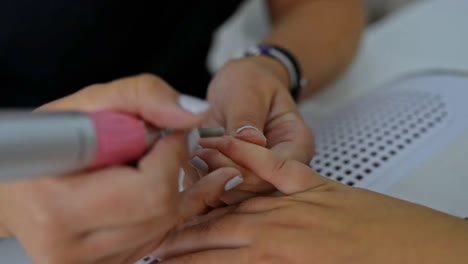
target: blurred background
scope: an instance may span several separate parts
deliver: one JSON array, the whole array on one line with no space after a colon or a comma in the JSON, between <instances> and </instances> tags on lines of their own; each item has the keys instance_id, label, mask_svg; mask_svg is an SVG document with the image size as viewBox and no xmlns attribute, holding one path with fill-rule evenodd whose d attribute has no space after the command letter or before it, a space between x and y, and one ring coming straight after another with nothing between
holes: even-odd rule
<instances>
[{"instance_id":1,"label":"blurred background","mask_svg":"<svg viewBox=\"0 0 468 264\"><path fill-rule=\"evenodd\" d=\"M368 18L370 23L374 22L383 17L391 12L399 9L410 3L418 1L423 1L421 0L364 0L367 6L368 10Z\"/></svg>"}]
</instances>

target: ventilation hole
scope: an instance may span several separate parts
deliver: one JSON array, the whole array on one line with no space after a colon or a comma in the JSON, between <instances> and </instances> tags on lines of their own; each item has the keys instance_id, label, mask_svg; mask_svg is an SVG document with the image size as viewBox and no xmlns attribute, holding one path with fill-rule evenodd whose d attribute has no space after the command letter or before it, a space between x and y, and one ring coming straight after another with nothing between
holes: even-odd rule
<instances>
[{"instance_id":1,"label":"ventilation hole","mask_svg":"<svg viewBox=\"0 0 468 264\"><path fill-rule=\"evenodd\" d=\"M377 153L376 152L372 152L369 154L373 157L377 156Z\"/></svg>"},{"instance_id":2,"label":"ventilation hole","mask_svg":"<svg viewBox=\"0 0 468 264\"><path fill-rule=\"evenodd\" d=\"M422 128L421 127L420 132L423 133L427 132L427 129L426 128Z\"/></svg>"},{"instance_id":3,"label":"ventilation hole","mask_svg":"<svg viewBox=\"0 0 468 264\"><path fill-rule=\"evenodd\" d=\"M388 153L391 153L389 154L393 156L396 155L396 152L393 150L392 150Z\"/></svg>"},{"instance_id":4,"label":"ventilation hole","mask_svg":"<svg viewBox=\"0 0 468 264\"><path fill-rule=\"evenodd\" d=\"M333 176L333 173L332 172L328 172L325 174L328 178L329 177Z\"/></svg>"},{"instance_id":5,"label":"ventilation hole","mask_svg":"<svg viewBox=\"0 0 468 264\"><path fill-rule=\"evenodd\" d=\"M389 145L392 145L393 143L393 141L392 140L388 140L385 142Z\"/></svg>"},{"instance_id":6,"label":"ventilation hole","mask_svg":"<svg viewBox=\"0 0 468 264\"><path fill-rule=\"evenodd\" d=\"M358 174L355 178L358 180L362 180L363 178L363 176L359 175Z\"/></svg>"},{"instance_id":7,"label":"ventilation hole","mask_svg":"<svg viewBox=\"0 0 468 264\"><path fill-rule=\"evenodd\" d=\"M355 165L354 163L354 168L359 169L361 167L360 164L356 163Z\"/></svg>"},{"instance_id":8,"label":"ventilation hole","mask_svg":"<svg viewBox=\"0 0 468 264\"><path fill-rule=\"evenodd\" d=\"M409 131L407 129L403 129L402 132L402 133L407 134Z\"/></svg>"},{"instance_id":9,"label":"ventilation hole","mask_svg":"<svg viewBox=\"0 0 468 264\"><path fill-rule=\"evenodd\" d=\"M381 158L382 161L387 161L388 159L388 157L386 156L384 156L382 157Z\"/></svg>"},{"instance_id":10,"label":"ventilation hole","mask_svg":"<svg viewBox=\"0 0 468 264\"><path fill-rule=\"evenodd\" d=\"M411 144L412 142L412 140L411 139L407 139L404 141L408 144Z\"/></svg>"},{"instance_id":11,"label":"ventilation hole","mask_svg":"<svg viewBox=\"0 0 468 264\"><path fill-rule=\"evenodd\" d=\"M397 134L393 137L397 140L401 138L402 137L398 134Z\"/></svg>"},{"instance_id":12,"label":"ventilation hole","mask_svg":"<svg viewBox=\"0 0 468 264\"><path fill-rule=\"evenodd\" d=\"M344 160L343 163L345 164L349 164L349 160Z\"/></svg>"},{"instance_id":13,"label":"ventilation hole","mask_svg":"<svg viewBox=\"0 0 468 264\"><path fill-rule=\"evenodd\" d=\"M435 125L431 122L430 122L426 125L430 128L434 126Z\"/></svg>"},{"instance_id":14,"label":"ventilation hole","mask_svg":"<svg viewBox=\"0 0 468 264\"><path fill-rule=\"evenodd\" d=\"M347 175L351 175L352 173L352 171L350 170L346 170L345 173Z\"/></svg>"},{"instance_id":15,"label":"ventilation hole","mask_svg":"<svg viewBox=\"0 0 468 264\"><path fill-rule=\"evenodd\" d=\"M344 151L342 151L342 155L347 155L348 153L346 150Z\"/></svg>"},{"instance_id":16,"label":"ventilation hole","mask_svg":"<svg viewBox=\"0 0 468 264\"><path fill-rule=\"evenodd\" d=\"M328 154L324 154L324 158L329 158L330 155Z\"/></svg>"},{"instance_id":17,"label":"ventilation hole","mask_svg":"<svg viewBox=\"0 0 468 264\"><path fill-rule=\"evenodd\" d=\"M355 159L358 158L358 154L355 153L354 155L353 153L351 157Z\"/></svg>"},{"instance_id":18,"label":"ventilation hole","mask_svg":"<svg viewBox=\"0 0 468 264\"><path fill-rule=\"evenodd\" d=\"M366 148L361 148L360 151L361 152L363 153L366 152Z\"/></svg>"},{"instance_id":19,"label":"ventilation hole","mask_svg":"<svg viewBox=\"0 0 468 264\"><path fill-rule=\"evenodd\" d=\"M376 138L377 141L381 141L382 140L382 136L381 138L380 136Z\"/></svg>"},{"instance_id":20,"label":"ventilation hole","mask_svg":"<svg viewBox=\"0 0 468 264\"><path fill-rule=\"evenodd\" d=\"M363 139L359 139L358 142L359 143L361 144L365 141Z\"/></svg>"},{"instance_id":21,"label":"ventilation hole","mask_svg":"<svg viewBox=\"0 0 468 264\"><path fill-rule=\"evenodd\" d=\"M355 145L351 145L350 147L351 149L355 149L357 147Z\"/></svg>"},{"instance_id":22,"label":"ventilation hole","mask_svg":"<svg viewBox=\"0 0 468 264\"><path fill-rule=\"evenodd\" d=\"M391 133L389 131L385 131L384 134L384 136L387 136Z\"/></svg>"},{"instance_id":23,"label":"ventilation hole","mask_svg":"<svg viewBox=\"0 0 468 264\"><path fill-rule=\"evenodd\" d=\"M415 139L418 138L419 138L419 134L418 133L414 133L413 136Z\"/></svg>"},{"instance_id":24,"label":"ventilation hole","mask_svg":"<svg viewBox=\"0 0 468 264\"><path fill-rule=\"evenodd\" d=\"M368 168L363 171L368 174L369 174L373 171L372 170Z\"/></svg>"},{"instance_id":25,"label":"ventilation hole","mask_svg":"<svg viewBox=\"0 0 468 264\"><path fill-rule=\"evenodd\" d=\"M324 164L325 167L329 167L331 164L328 162Z\"/></svg>"},{"instance_id":26,"label":"ventilation hole","mask_svg":"<svg viewBox=\"0 0 468 264\"><path fill-rule=\"evenodd\" d=\"M344 178L340 176L336 178L336 180L341 182L343 179Z\"/></svg>"},{"instance_id":27,"label":"ventilation hole","mask_svg":"<svg viewBox=\"0 0 468 264\"><path fill-rule=\"evenodd\" d=\"M337 166L336 165L335 170L340 171L341 169L341 167L340 166Z\"/></svg>"},{"instance_id":28,"label":"ventilation hole","mask_svg":"<svg viewBox=\"0 0 468 264\"><path fill-rule=\"evenodd\" d=\"M385 151L385 146L379 146L379 150L383 151L384 149Z\"/></svg>"},{"instance_id":29,"label":"ventilation hole","mask_svg":"<svg viewBox=\"0 0 468 264\"><path fill-rule=\"evenodd\" d=\"M362 161L363 163L367 163L369 161L368 158L363 158Z\"/></svg>"},{"instance_id":30,"label":"ventilation hole","mask_svg":"<svg viewBox=\"0 0 468 264\"><path fill-rule=\"evenodd\" d=\"M323 170L319 168L315 170L317 171L316 172L320 174L322 171Z\"/></svg>"},{"instance_id":31,"label":"ventilation hole","mask_svg":"<svg viewBox=\"0 0 468 264\"><path fill-rule=\"evenodd\" d=\"M333 148L332 151L333 152L337 152L339 150L337 148ZM333 144L334 144L334 143L333 142Z\"/></svg>"},{"instance_id":32,"label":"ventilation hole","mask_svg":"<svg viewBox=\"0 0 468 264\"><path fill-rule=\"evenodd\" d=\"M374 161L373 166L376 168L380 167L380 163L376 162L375 163Z\"/></svg>"},{"instance_id":33,"label":"ventilation hole","mask_svg":"<svg viewBox=\"0 0 468 264\"><path fill-rule=\"evenodd\" d=\"M320 164L321 162L320 158L319 160L318 158L315 162L316 164Z\"/></svg>"},{"instance_id":34,"label":"ventilation hole","mask_svg":"<svg viewBox=\"0 0 468 264\"><path fill-rule=\"evenodd\" d=\"M354 186L354 182L350 181L346 183L348 184L346 185L353 186Z\"/></svg>"},{"instance_id":35,"label":"ventilation hole","mask_svg":"<svg viewBox=\"0 0 468 264\"><path fill-rule=\"evenodd\" d=\"M373 147L375 145L374 142L370 142L368 143L369 147Z\"/></svg>"},{"instance_id":36,"label":"ventilation hole","mask_svg":"<svg viewBox=\"0 0 468 264\"><path fill-rule=\"evenodd\" d=\"M404 147L403 145L398 145L397 148L401 150L405 148Z\"/></svg>"}]
</instances>

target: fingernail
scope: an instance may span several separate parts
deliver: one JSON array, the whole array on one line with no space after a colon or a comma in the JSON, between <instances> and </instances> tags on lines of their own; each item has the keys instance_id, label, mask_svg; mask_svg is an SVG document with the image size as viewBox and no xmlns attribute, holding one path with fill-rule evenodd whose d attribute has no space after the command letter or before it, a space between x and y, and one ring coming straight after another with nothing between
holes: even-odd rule
<instances>
[{"instance_id":1,"label":"fingernail","mask_svg":"<svg viewBox=\"0 0 468 264\"><path fill-rule=\"evenodd\" d=\"M196 150L201 150L204 148L200 145L197 145L195 149Z\"/></svg>"},{"instance_id":2,"label":"fingernail","mask_svg":"<svg viewBox=\"0 0 468 264\"><path fill-rule=\"evenodd\" d=\"M135 264L145 264L158 263L162 261L162 260L156 257L150 256L146 256L134 263Z\"/></svg>"},{"instance_id":3,"label":"fingernail","mask_svg":"<svg viewBox=\"0 0 468 264\"><path fill-rule=\"evenodd\" d=\"M224 189L225 191L229 191L235 188L241 184L243 183L243 178L241 176L237 176L231 179L225 184Z\"/></svg>"},{"instance_id":4,"label":"fingernail","mask_svg":"<svg viewBox=\"0 0 468 264\"><path fill-rule=\"evenodd\" d=\"M178 102L181 107L185 110L194 114L200 114L205 112L209 110L210 106L207 102L198 98L192 96L186 95L180 95L178 99Z\"/></svg>"},{"instance_id":5,"label":"fingernail","mask_svg":"<svg viewBox=\"0 0 468 264\"><path fill-rule=\"evenodd\" d=\"M179 172L178 179L178 188L179 192L183 192L185 188L184 188L185 172L181 167Z\"/></svg>"},{"instance_id":6,"label":"fingernail","mask_svg":"<svg viewBox=\"0 0 468 264\"><path fill-rule=\"evenodd\" d=\"M260 135L265 138L264 134L257 128L253 126L251 126L247 125L249 126L245 126L238 128L235 132L235 134L239 135L240 134L245 135L245 136L250 134L251 135Z\"/></svg>"},{"instance_id":7,"label":"fingernail","mask_svg":"<svg viewBox=\"0 0 468 264\"><path fill-rule=\"evenodd\" d=\"M204 160L197 156L194 156L189 162L190 165L196 169L197 169L203 172L207 172L209 171L209 167L207 163Z\"/></svg>"},{"instance_id":8,"label":"fingernail","mask_svg":"<svg viewBox=\"0 0 468 264\"><path fill-rule=\"evenodd\" d=\"M188 134L188 151L191 156L193 152L194 152L199 144L200 138L201 138L199 132L197 128L193 128Z\"/></svg>"}]
</instances>

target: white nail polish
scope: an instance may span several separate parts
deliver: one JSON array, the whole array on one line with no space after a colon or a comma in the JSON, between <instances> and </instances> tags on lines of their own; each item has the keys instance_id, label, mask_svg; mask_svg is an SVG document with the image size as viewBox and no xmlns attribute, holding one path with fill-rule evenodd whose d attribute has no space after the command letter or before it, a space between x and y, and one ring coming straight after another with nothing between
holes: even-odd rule
<instances>
[{"instance_id":1,"label":"white nail polish","mask_svg":"<svg viewBox=\"0 0 468 264\"><path fill-rule=\"evenodd\" d=\"M188 151L190 155L194 152L199 144L200 138L201 138L199 132L197 128L193 128L188 134Z\"/></svg>"},{"instance_id":2,"label":"white nail polish","mask_svg":"<svg viewBox=\"0 0 468 264\"><path fill-rule=\"evenodd\" d=\"M150 256L146 256L134 263L135 264L145 264L158 263L162 261L162 260L156 257Z\"/></svg>"},{"instance_id":3,"label":"white nail polish","mask_svg":"<svg viewBox=\"0 0 468 264\"><path fill-rule=\"evenodd\" d=\"M235 131L235 134L238 134L244 130L248 129L252 129L258 132L259 133L263 134L259 129L253 126L247 125L249 126L243 126L239 128Z\"/></svg>"},{"instance_id":4,"label":"white nail polish","mask_svg":"<svg viewBox=\"0 0 468 264\"><path fill-rule=\"evenodd\" d=\"M178 177L178 188L179 192L183 192L184 190L185 171L181 168L180 169Z\"/></svg>"},{"instance_id":5,"label":"white nail polish","mask_svg":"<svg viewBox=\"0 0 468 264\"><path fill-rule=\"evenodd\" d=\"M198 98L192 96L186 95L180 95L178 99L178 102L181 107L185 110L190 112L194 114L200 114L205 112L209 110L210 106L207 102Z\"/></svg>"},{"instance_id":6,"label":"white nail polish","mask_svg":"<svg viewBox=\"0 0 468 264\"><path fill-rule=\"evenodd\" d=\"M189 162L190 165L196 169L201 170L199 171L205 172L205 173L209 171L209 167L207 163L204 160L197 156L194 156Z\"/></svg>"},{"instance_id":7,"label":"white nail polish","mask_svg":"<svg viewBox=\"0 0 468 264\"><path fill-rule=\"evenodd\" d=\"M241 184L243 183L243 178L241 176L237 176L231 179L225 184L224 189L225 191L229 191L235 188Z\"/></svg>"},{"instance_id":8,"label":"white nail polish","mask_svg":"<svg viewBox=\"0 0 468 264\"><path fill-rule=\"evenodd\" d=\"M195 149L197 150L201 150L204 148L200 145L197 145Z\"/></svg>"}]
</instances>

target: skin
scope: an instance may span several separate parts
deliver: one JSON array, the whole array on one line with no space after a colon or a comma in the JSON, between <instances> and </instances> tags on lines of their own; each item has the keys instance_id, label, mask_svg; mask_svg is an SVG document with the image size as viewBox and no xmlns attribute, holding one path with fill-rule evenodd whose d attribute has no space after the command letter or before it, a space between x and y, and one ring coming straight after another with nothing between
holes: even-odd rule
<instances>
[{"instance_id":1,"label":"skin","mask_svg":"<svg viewBox=\"0 0 468 264\"><path fill-rule=\"evenodd\" d=\"M281 157L266 149L231 137L216 139L206 143L234 161L272 184L287 196L275 197L259 197L251 199L234 206L215 210L188 223L177 232L171 234L153 254L168 264L206 264L223 262L227 264L268 263L287 263L360 264L427 263L432 264L455 263L468 263L468 223L464 220L421 206L362 189L346 186L328 179L317 174L304 164Z\"/></svg>"},{"instance_id":2,"label":"skin","mask_svg":"<svg viewBox=\"0 0 468 264\"><path fill-rule=\"evenodd\" d=\"M305 163L309 162L313 155L313 137L310 130L298 112L296 104L290 95L288 74L284 67L277 60L264 56L257 56L233 60L224 65L214 77L208 88L207 99L213 107L209 121L205 125L226 127L226 133L240 139L266 147L281 156ZM272 33L263 42L283 46L296 56L302 67L305 78L310 81L310 85L304 87L301 97L306 98L336 78L348 65L356 52L363 25L363 13L362 2L358 0L331 0L327 1L309 0L269 0L269 4L273 25ZM252 174L245 174L245 183L235 191L222 197L224 203L233 204L254 196L271 192L275 190L273 186ZM258 129L246 129L239 133L235 133L240 127L251 126ZM213 152L211 156L219 155ZM210 167L210 171L217 168Z\"/></svg>"},{"instance_id":3,"label":"skin","mask_svg":"<svg viewBox=\"0 0 468 264\"><path fill-rule=\"evenodd\" d=\"M78 172L70 175L52 176L27 181L5 182L0 184L0 221L4 236L15 236L22 244L34 262L40 264L50 264L67 263L75 264L106 263L132 263L160 243L163 238L179 224L203 212L224 193L224 183L240 174L236 169L230 168L221 169L209 174L185 192L179 194L177 176L181 167L188 160L186 130L201 123L206 117L208 113L194 114L183 109L177 103L178 94L159 78L148 75L140 75L86 88L72 95L41 107L39 111L69 110L94 111L106 109L131 113L156 126L178 128L178 130L159 140L153 148L133 166L121 165L93 171Z\"/></svg>"}]
</instances>

